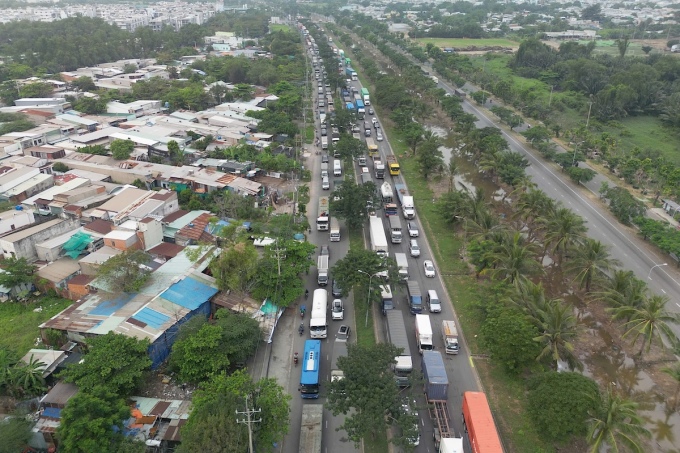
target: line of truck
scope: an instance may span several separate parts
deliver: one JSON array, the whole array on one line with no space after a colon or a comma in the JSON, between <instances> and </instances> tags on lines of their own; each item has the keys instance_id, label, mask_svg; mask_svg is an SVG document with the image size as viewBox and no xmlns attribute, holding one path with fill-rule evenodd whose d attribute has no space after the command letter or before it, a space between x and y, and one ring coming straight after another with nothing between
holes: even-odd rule
<instances>
[{"instance_id":1,"label":"line of truck","mask_svg":"<svg viewBox=\"0 0 680 453\"><path fill-rule=\"evenodd\" d=\"M381 218L376 216L370 216L369 221L371 245L371 249L376 253L381 256L385 257L388 253L388 245L383 223Z\"/></svg>"},{"instance_id":2,"label":"line of truck","mask_svg":"<svg viewBox=\"0 0 680 453\"><path fill-rule=\"evenodd\" d=\"M415 218L415 212L414 201L413 196L410 196L406 187L404 184L395 184L395 187L397 194L402 210L404 218L409 220Z\"/></svg>"}]
</instances>

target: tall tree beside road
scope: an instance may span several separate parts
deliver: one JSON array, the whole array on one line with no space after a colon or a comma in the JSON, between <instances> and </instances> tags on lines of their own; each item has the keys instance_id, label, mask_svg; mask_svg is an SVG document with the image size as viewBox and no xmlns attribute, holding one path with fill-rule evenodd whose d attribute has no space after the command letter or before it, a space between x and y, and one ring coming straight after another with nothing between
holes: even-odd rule
<instances>
[{"instance_id":1,"label":"tall tree beside road","mask_svg":"<svg viewBox=\"0 0 680 453\"><path fill-rule=\"evenodd\" d=\"M603 192L603 196L609 201L609 208L616 218L625 225L630 225L633 219L644 215L646 209L643 203L635 198L625 188L617 187L611 187L613 188L608 188Z\"/></svg>"},{"instance_id":2,"label":"tall tree beside road","mask_svg":"<svg viewBox=\"0 0 680 453\"><path fill-rule=\"evenodd\" d=\"M678 339L670 326L672 324L680 324L679 316L666 310L666 305L669 301L668 297L659 295L651 295L644 298L642 305L638 308L630 308L628 316L629 320L622 326L625 330L623 337L632 339L632 343L635 344L640 340L641 347L637 355L641 355L646 350L648 353L651 348L652 343L656 341L664 348L665 340L674 347L678 345Z\"/></svg>"},{"instance_id":3,"label":"tall tree beside road","mask_svg":"<svg viewBox=\"0 0 680 453\"><path fill-rule=\"evenodd\" d=\"M420 172L424 179L428 179L430 176L442 173L445 167L443 159L443 154L440 148L440 141L438 137L434 135L430 135L418 148L417 160L419 165Z\"/></svg>"},{"instance_id":4,"label":"tall tree beside road","mask_svg":"<svg viewBox=\"0 0 680 453\"><path fill-rule=\"evenodd\" d=\"M304 294L304 282L300 277L301 273L308 272L313 263L311 259L315 246L308 242L301 242L278 239L274 245L265 247L265 254L258 262L256 282L253 288L253 297L262 300L269 298L280 307L287 307Z\"/></svg>"},{"instance_id":5,"label":"tall tree beside road","mask_svg":"<svg viewBox=\"0 0 680 453\"><path fill-rule=\"evenodd\" d=\"M367 148L364 142L355 138L348 134L342 134L339 141L335 146L335 150L339 153L341 158L346 162L351 162L355 158L359 157L367 154Z\"/></svg>"},{"instance_id":6,"label":"tall tree beside road","mask_svg":"<svg viewBox=\"0 0 680 453\"><path fill-rule=\"evenodd\" d=\"M144 285L150 276L151 272L149 268L145 266L152 258L143 251L129 249L120 254L110 258L100 266L97 272L97 279L101 280L107 285L109 292L120 292L133 293L139 291Z\"/></svg>"},{"instance_id":7,"label":"tall tree beside road","mask_svg":"<svg viewBox=\"0 0 680 453\"><path fill-rule=\"evenodd\" d=\"M186 426L182 431L182 443L178 451L182 453L201 452L217 453L226 451L243 452L247 450L248 440L248 432L244 425L236 423L237 415L236 410L245 411L247 401L248 409L258 409L262 411L257 416L261 419L253 433L255 445L270 446L282 439L289 430L290 395L273 379L269 378L254 382L246 370L240 370L228 375L224 373L214 375L195 392L193 399L193 409Z\"/></svg>"},{"instance_id":8,"label":"tall tree beside road","mask_svg":"<svg viewBox=\"0 0 680 453\"><path fill-rule=\"evenodd\" d=\"M373 345L348 344L348 356L338 358L338 366L344 373L344 378L330 383L326 407L336 416L341 413L347 416L341 428L345 430L349 439L357 445L364 438L385 430L387 425L394 424L399 415L399 402L400 394L393 374L389 370L399 352L392 344L381 343Z\"/></svg>"},{"instance_id":9,"label":"tall tree beside road","mask_svg":"<svg viewBox=\"0 0 680 453\"><path fill-rule=\"evenodd\" d=\"M331 212L337 217L345 220L349 229L354 230L360 228L368 218L368 206L370 202L375 207L378 203L375 185L371 182L364 184L358 185L351 179L345 179L340 187L335 189L332 194L331 201Z\"/></svg>"},{"instance_id":10,"label":"tall tree beside road","mask_svg":"<svg viewBox=\"0 0 680 453\"><path fill-rule=\"evenodd\" d=\"M557 262L560 266L563 259L569 249L584 239L587 231L584 220L571 210L558 204L555 208L544 214L542 223L543 231L545 231L544 239L545 251L551 248L551 252L557 256Z\"/></svg>"},{"instance_id":11,"label":"tall tree beside road","mask_svg":"<svg viewBox=\"0 0 680 453\"><path fill-rule=\"evenodd\" d=\"M83 391L89 391L104 383L107 389L124 397L132 395L142 382L144 374L149 368L151 364L148 354L149 341L110 332L108 334L87 338L88 351L84 356L82 361L68 366L60 375L65 381L74 383Z\"/></svg>"},{"instance_id":12,"label":"tall tree beside road","mask_svg":"<svg viewBox=\"0 0 680 453\"><path fill-rule=\"evenodd\" d=\"M545 304L544 308L538 311L534 319L538 328L541 333L535 340L544 346L537 359L538 361L547 359L554 370L558 370L558 361L565 361L571 369L579 369L583 366L578 360L574 353L574 348L572 341L576 338L578 331L578 322L576 318L573 314L573 307L559 300L552 300Z\"/></svg>"},{"instance_id":13,"label":"tall tree beside road","mask_svg":"<svg viewBox=\"0 0 680 453\"><path fill-rule=\"evenodd\" d=\"M402 129L402 133L407 144L415 156L418 146L424 139L425 129L419 123L411 122Z\"/></svg>"},{"instance_id":14,"label":"tall tree beside road","mask_svg":"<svg viewBox=\"0 0 680 453\"><path fill-rule=\"evenodd\" d=\"M345 257L337 261L332 270L332 274L346 293L353 287L360 285L367 286L369 282L369 277L365 274L373 275L386 270L394 272L393 261L386 261L371 250L351 248ZM382 279L374 277L371 281L372 286L371 290L375 293L379 290L378 286L382 283Z\"/></svg>"},{"instance_id":15,"label":"tall tree beside road","mask_svg":"<svg viewBox=\"0 0 680 453\"><path fill-rule=\"evenodd\" d=\"M210 269L217 282L218 286L220 290L229 290L244 293L249 292L253 285L257 274L258 260L259 256L255 247L251 244L244 242L239 242L225 250L210 263Z\"/></svg>"},{"instance_id":16,"label":"tall tree beside road","mask_svg":"<svg viewBox=\"0 0 680 453\"><path fill-rule=\"evenodd\" d=\"M488 260L493 263L493 267L483 272L491 274L492 278L505 281L511 284L519 284L530 277L543 271L543 270L536 258L539 253L538 247L533 243L528 243L521 234L520 231L504 235L502 242L495 247L488 257Z\"/></svg>"},{"instance_id":17,"label":"tall tree beside road","mask_svg":"<svg viewBox=\"0 0 680 453\"><path fill-rule=\"evenodd\" d=\"M583 242L571 248L573 255L565 267L568 272L575 275L574 279L578 284L580 289L585 289L586 293L590 292L593 284L600 285L606 284L607 280L607 274L621 264L618 260L611 258L609 252L609 247L599 241L590 238L586 238Z\"/></svg>"}]
</instances>

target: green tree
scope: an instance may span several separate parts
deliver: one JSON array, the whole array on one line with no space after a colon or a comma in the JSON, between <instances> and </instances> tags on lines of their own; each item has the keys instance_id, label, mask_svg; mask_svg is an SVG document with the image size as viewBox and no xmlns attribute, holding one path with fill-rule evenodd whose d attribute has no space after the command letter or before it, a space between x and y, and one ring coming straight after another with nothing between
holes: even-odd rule
<instances>
[{"instance_id":1,"label":"green tree","mask_svg":"<svg viewBox=\"0 0 680 453\"><path fill-rule=\"evenodd\" d=\"M235 291L242 293L247 293L253 287L257 273L257 269L259 256L255 247L251 244L242 242L237 243L225 250L218 256L213 259L210 265L212 275L216 278L219 289Z\"/></svg>"},{"instance_id":2,"label":"green tree","mask_svg":"<svg viewBox=\"0 0 680 453\"><path fill-rule=\"evenodd\" d=\"M151 274L150 270L146 265L150 260L150 256L143 251L129 249L118 255L112 257L102 264L97 271L97 279L103 282L111 292L115 292L136 293L142 288L149 278Z\"/></svg>"},{"instance_id":3,"label":"green tree","mask_svg":"<svg viewBox=\"0 0 680 453\"><path fill-rule=\"evenodd\" d=\"M80 153L85 153L97 155L106 155L109 153L103 145L91 145L89 146L84 146L79 148L78 147L76 151Z\"/></svg>"},{"instance_id":4,"label":"green tree","mask_svg":"<svg viewBox=\"0 0 680 453\"><path fill-rule=\"evenodd\" d=\"M193 409L186 426L182 432L182 442L179 452L223 452L227 446L235 445L235 449L230 451L246 451L248 443L247 430L241 429L242 424L237 424L235 409L244 407L246 398L248 398L248 407L262 410L258 416L261 420L253 434L254 445L269 446L282 440L289 429L290 396L274 379L268 378L254 382L246 370L240 370L229 375L222 373L214 375L195 392L193 400ZM224 405L226 410L217 409ZM227 436L224 430L233 435ZM221 444L222 439L227 443Z\"/></svg>"},{"instance_id":5,"label":"green tree","mask_svg":"<svg viewBox=\"0 0 680 453\"><path fill-rule=\"evenodd\" d=\"M123 398L115 392L101 386L107 381L102 380L97 383L98 387L85 391L81 389L79 393L71 398L61 413L60 425L56 431L60 442L60 450L69 453L88 453L96 451L103 453L115 453L119 444L123 441L122 429L124 421L130 417L130 410Z\"/></svg>"},{"instance_id":6,"label":"green tree","mask_svg":"<svg viewBox=\"0 0 680 453\"><path fill-rule=\"evenodd\" d=\"M351 135L343 134L338 142L335 146L335 150L339 153L341 158L346 162L348 162L355 158L366 155L367 149L365 143L352 137Z\"/></svg>"},{"instance_id":7,"label":"green tree","mask_svg":"<svg viewBox=\"0 0 680 453\"><path fill-rule=\"evenodd\" d=\"M638 413L638 404L616 394L609 385L604 395L594 398L595 409L590 412L591 416L588 420L588 433L586 438L590 446L590 453L599 453L604 448L608 447L613 451L621 451L622 447L638 453L645 452L639 441L643 438L651 438L651 433L643 426L644 420Z\"/></svg>"},{"instance_id":8,"label":"green tree","mask_svg":"<svg viewBox=\"0 0 680 453\"><path fill-rule=\"evenodd\" d=\"M536 429L544 439L553 442L567 441L573 437L580 437L586 433L586 421L589 417L589 413L597 409L598 405L599 389L597 383L590 378L574 372L547 372L533 376L528 383L527 409Z\"/></svg>"},{"instance_id":9,"label":"green tree","mask_svg":"<svg viewBox=\"0 0 680 453\"><path fill-rule=\"evenodd\" d=\"M581 244L571 248L573 255L566 266L566 271L575 275L574 280L579 283L579 288L585 288L586 293L590 292L593 284L601 284L606 282L606 275L615 267L620 265L619 261L610 257L609 252L609 246L590 238L586 238Z\"/></svg>"},{"instance_id":10,"label":"green tree","mask_svg":"<svg viewBox=\"0 0 680 453\"><path fill-rule=\"evenodd\" d=\"M238 366L242 366L250 358L254 355L257 349L258 345L262 340L263 336L257 320L246 314L242 313L235 313L229 310L221 309L215 313L216 324L222 330L222 353L226 355L230 362Z\"/></svg>"},{"instance_id":11,"label":"green tree","mask_svg":"<svg viewBox=\"0 0 680 453\"><path fill-rule=\"evenodd\" d=\"M0 438L2 441L0 444L0 453L13 453L26 451L29 441L33 436L32 429L33 423L25 418L21 417L8 417L0 423Z\"/></svg>"},{"instance_id":12,"label":"green tree","mask_svg":"<svg viewBox=\"0 0 680 453\"><path fill-rule=\"evenodd\" d=\"M21 362L15 365L11 373L11 393L15 395L23 397L40 395L46 389L46 385L43 377L43 373L47 365L35 358L32 354L28 363Z\"/></svg>"},{"instance_id":13,"label":"green tree","mask_svg":"<svg viewBox=\"0 0 680 453\"><path fill-rule=\"evenodd\" d=\"M624 188L618 187L612 187L605 190L603 196L609 200L609 209L615 216L620 221L625 225L631 225L632 219L644 215L646 209L644 204L631 195L629 191Z\"/></svg>"},{"instance_id":14,"label":"green tree","mask_svg":"<svg viewBox=\"0 0 680 453\"><path fill-rule=\"evenodd\" d=\"M423 141L424 137L425 129L419 123L411 122L402 128L402 133L405 140L411 151L412 151L415 155L419 144Z\"/></svg>"},{"instance_id":15,"label":"green tree","mask_svg":"<svg viewBox=\"0 0 680 453\"><path fill-rule=\"evenodd\" d=\"M586 183L592 180L598 173L589 168L581 167L569 167L566 171L571 180L577 184Z\"/></svg>"},{"instance_id":16,"label":"green tree","mask_svg":"<svg viewBox=\"0 0 680 453\"><path fill-rule=\"evenodd\" d=\"M12 372L19 359L13 351L5 347L0 347L0 390L6 391L11 385L13 376Z\"/></svg>"},{"instance_id":17,"label":"green tree","mask_svg":"<svg viewBox=\"0 0 680 453\"><path fill-rule=\"evenodd\" d=\"M664 348L664 340L668 340L670 344L676 346L679 340L669 325L674 324L678 324L679 320L678 316L670 312L665 308L669 300L666 296L652 295L644 298L642 305L638 308L631 308L624 312L628 314L629 320L623 326L625 330L622 338L632 337L632 345L641 340L641 347L638 353L641 356L646 347L648 353L653 342L657 341Z\"/></svg>"},{"instance_id":18,"label":"green tree","mask_svg":"<svg viewBox=\"0 0 680 453\"><path fill-rule=\"evenodd\" d=\"M82 76L71 82L71 86L72 85L81 91L95 91L96 87L91 77L86 76Z\"/></svg>"},{"instance_id":19,"label":"green tree","mask_svg":"<svg viewBox=\"0 0 680 453\"><path fill-rule=\"evenodd\" d=\"M186 158L185 152L181 149L178 143L174 140L170 140L167 144L169 155L171 162L175 165L180 166L184 165Z\"/></svg>"},{"instance_id":20,"label":"green tree","mask_svg":"<svg viewBox=\"0 0 680 453\"><path fill-rule=\"evenodd\" d=\"M582 218L569 209L558 204L554 209L546 212L542 221L545 234L545 250L552 246L552 253L557 255L557 262L559 267L567 253L574 245L583 240L585 234L587 230L585 223Z\"/></svg>"},{"instance_id":21,"label":"green tree","mask_svg":"<svg viewBox=\"0 0 680 453\"><path fill-rule=\"evenodd\" d=\"M543 271L542 267L536 259L538 252L537 244L528 243L518 231L504 236L502 242L498 244L488 256L487 259L494 267L486 270L482 273L490 273L493 279L505 281L511 284L519 284L530 276Z\"/></svg>"},{"instance_id":22,"label":"green tree","mask_svg":"<svg viewBox=\"0 0 680 453\"><path fill-rule=\"evenodd\" d=\"M87 339L88 351L81 362L69 365L59 376L67 382L75 383L83 392L93 391L97 386L105 384L108 390L123 397L131 395L141 384L145 373L151 365L151 361L148 356L149 341L110 332L105 335L96 336Z\"/></svg>"},{"instance_id":23,"label":"green tree","mask_svg":"<svg viewBox=\"0 0 680 453\"><path fill-rule=\"evenodd\" d=\"M330 383L326 407L336 416L341 413L346 416L341 429L345 430L349 439L357 445L363 439L385 430L387 424L392 424L399 417L400 395L393 373L387 371L394 362L394 358L400 353L392 344L380 343L374 345L348 344L348 356L338 358L338 367L344 372L344 378Z\"/></svg>"},{"instance_id":24,"label":"green tree","mask_svg":"<svg viewBox=\"0 0 680 453\"><path fill-rule=\"evenodd\" d=\"M31 285L35 280L35 276L36 266L27 262L25 258L10 257L2 261L1 265L4 272L0 272L0 285L9 288L14 288L21 285Z\"/></svg>"},{"instance_id":25,"label":"green tree","mask_svg":"<svg viewBox=\"0 0 680 453\"><path fill-rule=\"evenodd\" d=\"M559 361L565 361L571 369L583 367L574 354L574 347L571 341L576 338L578 331L578 324L576 318L573 314L573 310L570 305L557 301L549 301L542 310L538 311L537 315L535 319L538 328L541 333L535 340L544 346L536 360L548 359L555 370Z\"/></svg>"},{"instance_id":26,"label":"green tree","mask_svg":"<svg viewBox=\"0 0 680 453\"><path fill-rule=\"evenodd\" d=\"M443 159L443 154L440 148L440 140L435 136L431 136L418 147L418 152L417 159L419 166L421 176L426 180L433 175L439 174L443 171L445 167Z\"/></svg>"},{"instance_id":27,"label":"green tree","mask_svg":"<svg viewBox=\"0 0 680 453\"><path fill-rule=\"evenodd\" d=\"M53 94L54 89L51 84L44 82L35 82L25 85L20 88L20 93L21 97L28 98L44 98L49 97Z\"/></svg>"},{"instance_id":28,"label":"green tree","mask_svg":"<svg viewBox=\"0 0 680 453\"><path fill-rule=\"evenodd\" d=\"M56 172L64 173L70 170L68 166L61 162L55 162L52 166L52 170Z\"/></svg>"},{"instance_id":29,"label":"green tree","mask_svg":"<svg viewBox=\"0 0 680 453\"><path fill-rule=\"evenodd\" d=\"M366 274L370 276L389 269L388 263L382 258L374 252L370 250L356 248L351 250L341 259L336 262L331 271L332 275L339 283L345 294L349 293L351 288L360 285L367 287L369 280ZM382 282L380 278L371 278L372 291L379 292L379 286ZM366 273L357 272L360 270Z\"/></svg>"},{"instance_id":30,"label":"green tree","mask_svg":"<svg viewBox=\"0 0 680 453\"><path fill-rule=\"evenodd\" d=\"M128 140L114 139L110 145L110 149L112 156L115 160L125 160L129 158L131 154L134 149L134 142Z\"/></svg>"},{"instance_id":31,"label":"green tree","mask_svg":"<svg viewBox=\"0 0 680 453\"><path fill-rule=\"evenodd\" d=\"M673 406L674 410L677 408L678 402L678 396L680 393L680 364L676 363L674 365L662 368L662 371L671 377L676 383L676 387L673 400L674 400Z\"/></svg>"},{"instance_id":32,"label":"green tree","mask_svg":"<svg viewBox=\"0 0 680 453\"><path fill-rule=\"evenodd\" d=\"M170 366L177 371L180 379L187 382L197 383L206 379L212 374L228 369L230 362L226 355L222 354L222 329L218 326L205 323L195 334L176 341L173 345L170 360Z\"/></svg>"},{"instance_id":33,"label":"green tree","mask_svg":"<svg viewBox=\"0 0 680 453\"><path fill-rule=\"evenodd\" d=\"M354 230L359 229L368 218L369 213L368 209L369 205L376 206L378 202L376 198L376 189L374 184L370 183L357 185L352 179L346 179L338 189L337 185L332 194L331 203L331 210L337 218L344 219L349 229Z\"/></svg>"},{"instance_id":34,"label":"green tree","mask_svg":"<svg viewBox=\"0 0 680 453\"><path fill-rule=\"evenodd\" d=\"M480 333L481 340L493 359L499 363L510 373L518 374L533 363L540 352L540 348L534 340L539 334L535 326L527 319L526 315L517 309L500 305L492 306L488 310L486 318L481 328Z\"/></svg>"}]
</instances>

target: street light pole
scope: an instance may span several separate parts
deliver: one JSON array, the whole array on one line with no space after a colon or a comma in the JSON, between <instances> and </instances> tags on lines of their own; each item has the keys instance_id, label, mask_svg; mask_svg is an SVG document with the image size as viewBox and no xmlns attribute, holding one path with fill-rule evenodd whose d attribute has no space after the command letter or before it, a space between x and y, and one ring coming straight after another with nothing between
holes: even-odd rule
<instances>
[{"instance_id":1,"label":"street light pole","mask_svg":"<svg viewBox=\"0 0 680 453\"><path fill-rule=\"evenodd\" d=\"M656 267L667 266L668 263L660 263L662 264L657 264L651 267L647 277L650 281L651 279L651 274L652 272Z\"/></svg>"},{"instance_id":2,"label":"street light pole","mask_svg":"<svg viewBox=\"0 0 680 453\"><path fill-rule=\"evenodd\" d=\"M591 101L590 100L589 106L588 117L587 115L586 129L587 131L589 124L589 120L591 113L592 106L593 102Z\"/></svg>"},{"instance_id":3,"label":"street light pole","mask_svg":"<svg viewBox=\"0 0 680 453\"><path fill-rule=\"evenodd\" d=\"M360 269L356 271L363 274L369 276L369 286L367 296L367 305L365 321L365 327L367 327L368 319L368 315L370 307L370 301L371 289L372 289L371 285L373 274L370 274Z\"/></svg>"}]
</instances>

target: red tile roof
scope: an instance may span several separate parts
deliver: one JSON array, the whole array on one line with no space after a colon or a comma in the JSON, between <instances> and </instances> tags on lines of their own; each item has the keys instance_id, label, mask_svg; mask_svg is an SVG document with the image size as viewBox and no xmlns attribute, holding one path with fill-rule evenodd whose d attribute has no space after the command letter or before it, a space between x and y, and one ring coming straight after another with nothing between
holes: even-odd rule
<instances>
[{"instance_id":1,"label":"red tile roof","mask_svg":"<svg viewBox=\"0 0 680 453\"><path fill-rule=\"evenodd\" d=\"M206 227L210 221L210 219L214 217L214 214L210 213L204 213L200 215L190 223L185 226L176 233L176 236L193 240L198 241L203 234ZM210 239L211 235L208 234L208 237L204 237L203 239Z\"/></svg>"},{"instance_id":2,"label":"red tile roof","mask_svg":"<svg viewBox=\"0 0 680 453\"><path fill-rule=\"evenodd\" d=\"M166 223L170 223L180 218L189 213L189 211L183 210L179 210L175 212L168 215L162 219L162 222Z\"/></svg>"},{"instance_id":3,"label":"red tile roof","mask_svg":"<svg viewBox=\"0 0 680 453\"><path fill-rule=\"evenodd\" d=\"M100 234L105 235L112 231L113 225L112 223L99 219L97 219L92 222L84 226L84 230L89 230Z\"/></svg>"},{"instance_id":4,"label":"red tile roof","mask_svg":"<svg viewBox=\"0 0 680 453\"><path fill-rule=\"evenodd\" d=\"M164 242L148 250L148 253L152 255L161 256L166 258L170 258L175 257L178 253L184 249L184 247L176 244Z\"/></svg>"}]
</instances>

